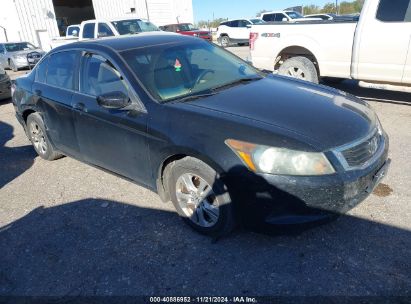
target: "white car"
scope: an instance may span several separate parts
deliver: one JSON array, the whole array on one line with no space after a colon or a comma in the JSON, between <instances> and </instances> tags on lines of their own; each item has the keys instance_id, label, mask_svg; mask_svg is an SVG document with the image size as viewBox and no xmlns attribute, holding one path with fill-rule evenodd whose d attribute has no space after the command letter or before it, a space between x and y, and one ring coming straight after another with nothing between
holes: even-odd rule
<instances>
[{"instance_id":1,"label":"white car","mask_svg":"<svg viewBox=\"0 0 411 304\"><path fill-rule=\"evenodd\" d=\"M217 39L221 46L226 47L232 44L248 44L249 40L250 29L252 25L266 23L262 20L257 18L252 19L238 19L225 21L220 24L217 30Z\"/></svg>"},{"instance_id":2,"label":"white car","mask_svg":"<svg viewBox=\"0 0 411 304\"><path fill-rule=\"evenodd\" d=\"M403 0L399 6L390 0L366 0L363 7L359 22L353 21L314 22L293 24L283 23L270 23L252 27L250 35L250 54L253 65L259 69L272 71L281 75L290 76L318 83L321 77L360 80L360 86L371 88L385 89L411 92L411 46L410 42L411 28L411 17L409 13L411 5L411 0Z\"/></svg>"},{"instance_id":3,"label":"white car","mask_svg":"<svg viewBox=\"0 0 411 304\"><path fill-rule=\"evenodd\" d=\"M305 18L304 16L297 12L293 11L272 11L270 12L266 12L262 14L261 14L260 18L266 22L288 22L307 21L311 21L322 20L319 18Z\"/></svg>"}]
</instances>

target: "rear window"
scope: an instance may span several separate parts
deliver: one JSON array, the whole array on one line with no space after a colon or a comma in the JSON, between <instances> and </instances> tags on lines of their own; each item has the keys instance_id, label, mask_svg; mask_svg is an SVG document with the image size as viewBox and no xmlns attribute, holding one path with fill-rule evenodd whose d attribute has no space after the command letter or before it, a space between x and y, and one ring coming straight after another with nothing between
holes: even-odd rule
<instances>
[{"instance_id":1,"label":"rear window","mask_svg":"<svg viewBox=\"0 0 411 304\"><path fill-rule=\"evenodd\" d=\"M46 79L46 83L53 86L60 88L72 90L74 89L74 79L76 63L77 53L74 51L65 51L67 52L62 52L51 55L49 59Z\"/></svg>"},{"instance_id":2,"label":"rear window","mask_svg":"<svg viewBox=\"0 0 411 304\"><path fill-rule=\"evenodd\" d=\"M381 0L378 9L376 18L381 21L388 22L411 22L411 15L410 0Z\"/></svg>"},{"instance_id":3,"label":"rear window","mask_svg":"<svg viewBox=\"0 0 411 304\"><path fill-rule=\"evenodd\" d=\"M128 20L124 20L114 21L112 23L117 30L120 35L134 34L143 32L158 31L159 31L159 28L153 24L151 22L137 19L132 19Z\"/></svg>"}]
</instances>

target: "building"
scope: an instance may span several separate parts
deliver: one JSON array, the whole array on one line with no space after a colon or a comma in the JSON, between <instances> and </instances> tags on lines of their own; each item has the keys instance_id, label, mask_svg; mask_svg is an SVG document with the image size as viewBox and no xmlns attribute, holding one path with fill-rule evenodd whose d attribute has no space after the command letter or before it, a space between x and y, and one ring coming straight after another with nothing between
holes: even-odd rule
<instances>
[{"instance_id":1,"label":"building","mask_svg":"<svg viewBox=\"0 0 411 304\"><path fill-rule=\"evenodd\" d=\"M0 42L9 41L28 41L47 50L51 40L55 37L64 36L65 29L68 25L81 23L81 21L85 20L105 18L129 17L134 15L138 18L148 19L158 26L171 23L184 22L193 22L193 13L192 0L1 0L0 21Z\"/></svg>"}]
</instances>

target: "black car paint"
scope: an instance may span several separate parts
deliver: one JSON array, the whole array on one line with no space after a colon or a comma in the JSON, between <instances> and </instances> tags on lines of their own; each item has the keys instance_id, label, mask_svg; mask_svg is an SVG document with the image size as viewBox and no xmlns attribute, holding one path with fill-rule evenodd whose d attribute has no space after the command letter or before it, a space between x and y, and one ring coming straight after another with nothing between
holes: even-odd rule
<instances>
[{"instance_id":1,"label":"black car paint","mask_svg":"<svg viewBox=\"0 0 411 304\"><path fill-rule=\"evenodd\" d=\"M35 71L16 81L17 88L13 97L18 119L24 126L27 115L33 111L39 112L44 119L48 134L54 146L63 153L89 164L103 168L147 187L159 193L164 201L168 199L161 182L162 169L170 161L187 155L200 159L215 169L233 190L234 199L250 198L243 206L252 210L257 206L254 202L264 190L263 185L267 184L271 205L292 206L293 197L304 212L311 208L332 211L347 211L339 206L334 208L334 201L350 206L359 202L365 197L363 186L358 184L357 195L348 201L341 194L346 184L359 182L361 178L371 176L381 168L387 159L388 139L385 152L376 163L367 168L346 173L333 156L329 157L337 173L328 176L306 177L276 176L251 173L225 143L226 139L231 138L255 143L306 151L326 151L337 146L360 139L376 126L371 112L363 101L335 90L286 78L270 76L264 79L226 89L213 96L185 103L176 101L162 104L154 101L120 55L122 50L165 43L179 43L197 39L186 36L160 33L76 43L55 49L51 53L69 50L98 53L110 60L122 74L132 88L131 97L134 108L126 111L101 108L97 105L96 98L78 92L48 87L35 81ZM263 208L267 216L272 213ZM334 99L344 100L337 104Z\"/></svg>"}]
</instances>

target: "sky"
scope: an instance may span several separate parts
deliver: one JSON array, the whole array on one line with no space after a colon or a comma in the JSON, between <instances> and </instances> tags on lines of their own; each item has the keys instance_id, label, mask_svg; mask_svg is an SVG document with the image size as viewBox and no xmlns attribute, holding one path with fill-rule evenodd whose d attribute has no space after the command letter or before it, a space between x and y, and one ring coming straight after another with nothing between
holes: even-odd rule
<instances>
[{"instance_id":1,"label":"sky","mask_svg":"<svg viewBox=\"0 0 411 304\"><path fill-rule=\"evenodd\" d=\"M269 10L281 10L290 7L300 5L307 5L314 4L322 7L326 3L335 1L332 0L193 0L194 21L197 22L201 20L213 20L213 12L215 17L216 18L230 18L228 19L240 18L255 17L256 13L264 9Z\"/></svg>"}]
</instances>

